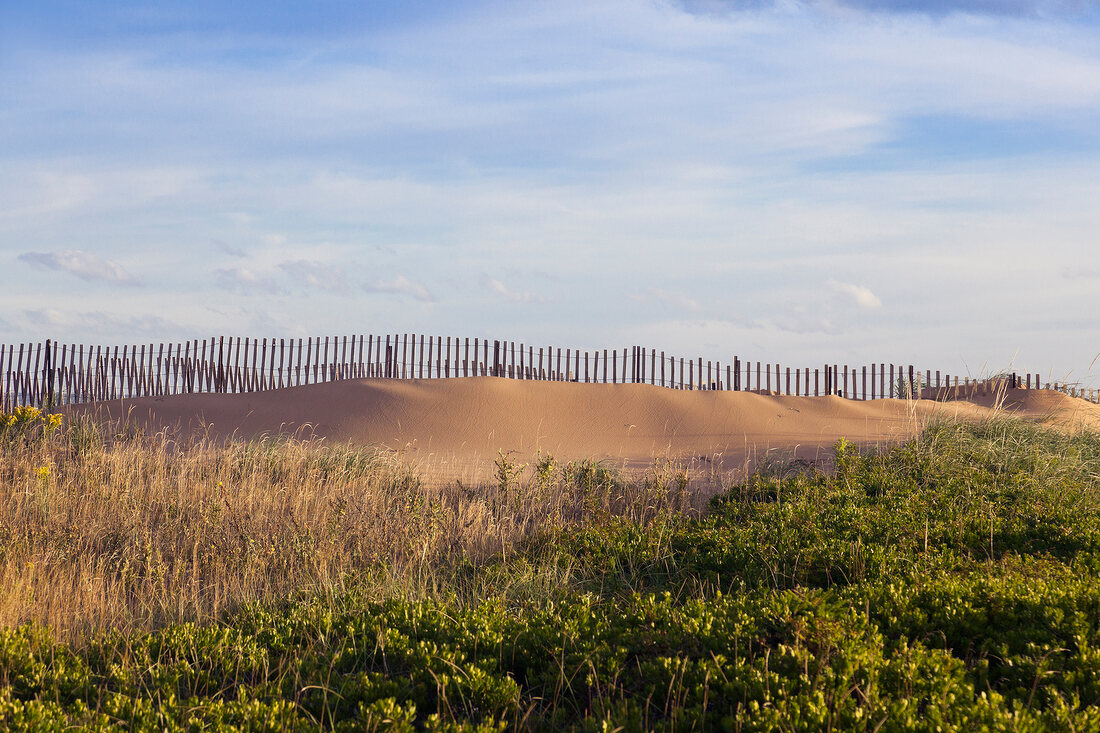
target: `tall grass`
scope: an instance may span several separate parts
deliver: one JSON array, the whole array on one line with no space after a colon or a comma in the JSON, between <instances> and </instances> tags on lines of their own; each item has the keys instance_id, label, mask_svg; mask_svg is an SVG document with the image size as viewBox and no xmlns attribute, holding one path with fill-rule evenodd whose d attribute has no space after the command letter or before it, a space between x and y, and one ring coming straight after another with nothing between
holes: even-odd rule
<instances>
[{"instance_id":1,"label":"tall grass","mask_svg":"<svg viewBox=\"0 0 1100 733\"><path fill-rule=\"evenodd\" d=\"M456 568L515 552L517 546L588 516L619 515L638 521L684 500L683 486L658 471L640 484L627 484L614 471L592 461L558 466L549 456L527 471L502 455L497 464L507 479L482 485L428 484L388 454L375 450L285 438L226 443L178 438L169 433L147 436L121 422L74 421L59 429L42 414L0 434L0 597L0 627L31 620L49 624L62 638L104 628L151 628L175 621L208 621L243 602L277 598L294 592L338 591L349 583L373 589L381 596L433 593Z\"/></svg>"}]
</instances>

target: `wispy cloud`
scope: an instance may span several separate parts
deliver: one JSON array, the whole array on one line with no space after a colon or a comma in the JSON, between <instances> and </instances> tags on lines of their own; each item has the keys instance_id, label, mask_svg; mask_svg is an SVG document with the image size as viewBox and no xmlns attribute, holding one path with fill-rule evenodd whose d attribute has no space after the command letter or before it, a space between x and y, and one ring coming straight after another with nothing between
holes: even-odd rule
<instances>
[{"instance_id":1,"label":"wispy cloud","mask_svg":"<svg viewBox=\"0 0 1100 733\"><path fill-rule=\"evenodd\" d=\"M314 261L302 260L281 262L278 267L294 281L312 288L333 292L345 292L348 288L348 284L342 270L336 266Z\"/></svg>"},{"instance_id":2,"label":"wispy cloud","mask_svg":"<svg viewBox=\"0 0 1100 733\"><path fill-rule=\"evenodd\" d=\"M213 243L216 248L221 251L234 257L241 258L247 257L248 253L243 247L235 246L221 239L216 239Z\"/></svg>"},{"instance_id":3,"label":"wispy cloud","mask_svg":"<svg viewBox=\"0 0 1100 733\"><path fill-rule=\"evenodd\" d=\"M27 323L34 328L64 329L71 333L76 332L83 334L104 334L125 333L131 337L142 336L162 340L183 330L177 323L155 315L144 315L134 316L113 314L101 311L75 312L52 308L24 309L23 315Z\"/></svg>"},{"instance_id":4,"label":"wispy cloud","mask_svg":"<svg viewBox=\"0 0 1100 733\"><path fill-rule=\"evenodd\" d=\"M979 14L1034 17L1078 16L1087 12L1091 4L1085 0L833 0L837 4L867 10L896 13L921 13L931 15L944 15L952 13Z\"/></svg>"},{"instance_id":5,"label":"wispy cloud","mask_svg":"<svg viewBox=\"0 0 1100 733\"><path fill-rule=\"evenodd\" d=\"M842 329L831 319L825 316L800 313L780 314L759 319L752 324L754 328L770 331L779 331L802 336L812 334L825 334L838 335Z\"/></svg>"},{"instance_id":6,"label":"wispy cloud","mask_svg":"<svg viewBox=\"0 0 1100 733\"><path fill-rule=\"evenodd\" d=\"M1081 17L1096 12L1089 0L797 0L787 5L828 8L848 8L879 13L922 14L933 16L942 16L954 13L977 15L991 15L1045 18L1054 17ZM693 13L717 13L750 10L757 11L782 5L781 0L681 0L681 6Z\"/></svg>"},{"instance_id":7,"label":"wispy cloud","mask_svg":"<svg viewBox=\"0 0 1100 733\"><path fill-rule=\"evenodd\" d=\"M66 272L86 281L103 281L126 285L136 284L135 279L118 263L81 250L67 250L59 252L26 252L19 255L19 260L38 268Z\"/></svg>"},{"instance_id":8,"label":"wispy cloud","mask_svg":"<svg viewBox=\"0 0 1100 733\"><path fill-rule=\"evenodd\" d=\"M521 292L512 290L499 280L483 274L481 280L483 287L491 292L501 296L509 300L522 303L545 302L545 298L530 293L526 291Z\"/></svg>"},{"instance_id":9,"label":"wispy cloud","mask_svg":"<svg viewBox=\"0 0 1100 733\"><path fill-rule=\"evenodd\" d=\"M1081 279L1095 279L1100 278L1100 268L1091 267L1075 268L1066 267L1062 269L1061 274L1063 278L1072 280Z\"/></svg>"},{"instance_id":10,"label":"wispy cloud","mask_svg":"<svg viewBox=\"0 0 1100 733\"><path fill-rule=\"evenodd\" d=\"M644 290L641 295L635 296L640 300L652 301L678 309L698 312L703 310L703 306L696 299L688 297L682 294L655 287L649 287Z\"/></svg>"},{"instance_id":11,"label":"wispy cloud","mask_svg":"<svg viewBox=\"0 0 1100 733\"><path fill-rule=\"evenodd\" d=\"M219 288L246 294L260 293L275 294L281 294L286 291L272 277L261 274L250 268L241 266L215 270L216 280Z\"/></svg>"},{"instance_id":12,"label":"wispy cloud","mask_svg":"<svg viewBox=\"0 0 1100 733\"><path fill-rule=\"evenodd\" d=\"M834 280L829 280L828 285L831 289L848 297L853 301L861 308L867 309L871 310L881 308L882 304L881 299L868 288L863 286L841 282Z\"/></svg>"},{"instance_id":13,"label":"wispy cloud","mask_svg":"<svg viewBox=\"0 0 1100 733\"><path fill-rule=\"evenodd\" d=\"M391 281L379 280L364 286L365 291L379 293L390 293L409 297L426 302L432 302L436 299L424 285L411 281L403 275L399 275Z\"/></svg>"}]
</instances>

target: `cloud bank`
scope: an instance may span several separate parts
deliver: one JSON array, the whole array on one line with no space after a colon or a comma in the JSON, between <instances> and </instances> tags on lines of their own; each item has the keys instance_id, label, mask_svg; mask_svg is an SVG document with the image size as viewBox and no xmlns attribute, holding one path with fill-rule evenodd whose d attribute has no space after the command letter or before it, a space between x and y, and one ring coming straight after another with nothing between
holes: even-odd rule
<instances>
[{"instance_id":1,"label":"cloud bank","mask_svg":"<svg viewBox=\"0 0 1100 733\"><path fill-rule=\"evenodd\" d=\"M1097 16L1097 6L1087 0L795 0L794 4L808 8L833 9L850 9L880 13L909 14L923 14L931 16L942 16L957 14L1076 19ZM776 0L682 0L680 5L690 12L709 13L748 11L758 12L791 4Z\"/></svg>"},{"instance_id":2,"label":"cloud bank","mask_svg":"<svg viewBox=\"0 0 1100 733\"><path fill-rule=\"evenodd\" d=\"M882 308L882 300L867 287L836 281L829 281L828 286L834 290L847 296L857 305L861 308L871 310Z\"/></svg>"},{"instance_id":3,"label":"cloud bank","mask_svg":"<svg viewBox=\"0 0 1100 733\"><path fill-rule=\"evenodd\" d=\"M85 281L102 281L125 285L137 284L134 279L120 264L80 250L66 250L59 252L26 252L19 255L19 260L38 268L69 273Z\"/></svg>"},{"instance_id":4,"label":"cloud bank","mask_svg":"<svg viewBox=\"0 0 1100 733\"><path fill-rule=\"evenodd\" d=\"M545 302L545 298L534 295L526 291L515 291L509 288L499 280L483 274L481 280L483 288L510 301L522 303Z\"/></svg>"},{"instance_id":5,"label":"cloud bank","mask_svg":"<svg viewBox=\"0 0 1100 733\"><path fill-rule=\"evenodd\" d=\"M299 260L280 263L278 267L293 280L311 288L335 292L345 292L348 288L347 280L341 268L315 261Z\"/></svg>"},{"instance_id":6,"label":"cloud bank","mask_svg":"<svg viewBox=\"0 0 1100 733\"><path fill-rule=\"evenodd\" d=\"M425 302L432 302L436 299L424 285L411 281L403 275L398 275L392 280L378 280L364 286L364 291L372 293L387 293L399 295Z\"/></svg>"}]
</instances>

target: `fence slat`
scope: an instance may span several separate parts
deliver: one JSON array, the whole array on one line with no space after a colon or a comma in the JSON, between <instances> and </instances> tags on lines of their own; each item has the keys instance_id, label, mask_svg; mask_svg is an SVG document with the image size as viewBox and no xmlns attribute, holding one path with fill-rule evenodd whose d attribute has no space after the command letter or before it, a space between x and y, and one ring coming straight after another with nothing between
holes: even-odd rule
<instances>
[{"instance_id":1,"label":"fence slat","mask_svg":"<svg viewBox=\"0 0 1100 733\"><path fill-rule=\"evenodd\" d=\"M270 337L270 358L268 364L266 377L267 381L268 389L273 389L277 388L277 369L276 338Z\"/></svg>"},{"instance_id":2,"label":"fence slat","mask_svg":"<svg viewBox=\"0 0 1100 733\"><path fill-rule=\"evenodd\" d=\"M88 356L86 361L84 354L84 345L73 346L73 392L78 402L94 401L93 391L93 365L94 351L90 345L88 349Z\"/></svg>"},{"instance_id":3,"label":"fence slat","mask_svg":"<svg viewBox=\"0 0 1100 733\"><path fill-rule=\"evenodd\" d=\"M286 376L286 338L278 339L278 373L276 385L278 390L285 386ZM272 339L272 365L275 366L275 339Z\"/></svg>"},{"instance_id":4,"label":"fence slat","mask_svg":"<svg viewBox=\"0 0 1100 733\"><path fill-rule=\"evenodd\" d=\"M40 384L40 370L42 348L42 344L38 342L35 346L35 351L34 366L28 376L31 405L39 405L41 401Z\"/></svg>"},{"instance_id":5,"label":"fence slat","mask_svg":"<svg viewBox=\"0 0 1100 733\"><path fill-rule=\"evenodd\" d=\"M96 369L101 372L93 385L93 392L98 394L98 399L113 399L117 396L116 385L118 354L118 346L114 346L114 355L112 359L111 347L105 347L101 353L100 346L96 347ZM88 358L91 359L91 353Z\"/></svg>"},{"instance_id":6,"label":"fence slat","mask_svg":"<svg viewBox=\"0 0 1100 733\"><path fill-rule=\"evenodd\" d=\"M108 396L107 391L108 367L108 362L111 357L111 352L110 347L97 346L95 358L96 362L96 370L89 385L90 395L93 400L107 400ZM90 348L88 351L88 360L93 359Z\"/></svg>"},{"instance_id":7,"label":"fence slat","mask_svg":"<svg viewBox=\"0 0 1100 733\"><path fill-rule=\"evenodd\" d=\"M116 362L115 367L117 372L118 388L118 398L123 399L128 398L130 390L128 381L129 377L128 361L129 357L129 345L123 345L121 357L116 355Z\"/></svg>"},{"instance_id":8,"label":"fence slat","mask_svg":"<svg viewBox=\"0 0 1100 733\"><path fill-rule=\"evenodd\" d=\"M218 346L216 337L211 337L202 340L201 360L199 365L200 373L200 382L199 391L205 393L215 393L219 392L218 357ZM274 338L272 344L272 357L274 360Z\"/></svg>"},{"instance_id":9,"label":"fence slat","mask_svg":"<svg viewBox=\"0 0 1100 733\"><path fill-rule=\"evenodd\" d=\"M73 355L70 368L72 372L72 390L76 402L83 402L92 401L91 386L93 349L89 345L87 363L84 357L84 345L73 346Z\"/></svg>"},{"instance_id":10,"label":"fence slat","mask_svg":"<svg viewBox=\"0 0 1100 733\"><path fill-rule=\"evenodd\" d=\"M135 392L134 381L136 371L134 362L137 349L136 345L124 345L122 361L120 365L125 383L124 387L120 396L126 398L132 398Z\"/></svg>"},{"instance_id":11,"label":"fence slat","mask_svg":"<svg viewBox=\"0 0 1100 733\"><path fill-rule=\"evenodd\" d=\"M72 403L88 402L87 392L85 390L85 376L84 343L76 343L69 347L69 394L73 395ZM87 352L91 352L90 346ZM1 352L4 347L0 347Z\"/></svg>"},{"instance_id":12,"label":"fence slat","mask_svg":"<svg viewBox=\"0 0 1100 733\"><path fill-rule=\"evenodd\" d=\"M10 366L5 358L4 345L0 345L0 413L4 413L9 411L8 405L8 390L6 386L6 376L10 371Z\"/></svg>"},{"instance_id":13,"label":"fence slat","mask_svg":"<svg viewBox=\"0 0 1100 733\"><path fill-rule=\"evenodd\" d=\"M8 344L6 359L4 353L4 346L0 344L0 363L3 363L3 368L0 368L0 412L10 412L13 408L11 390L11 377L13 372L12 361L13 346Z\"/></svg>"},{"instance_id":14,"label":"fence slat","mask_svg":"<svg viewBox=\"0 0 1100 733\"><path fill-rule=\"evenodd\" d=\"M84 356L84 345L82 342L78 347L74 347L73 362L75 367L74 384L74 390L76 394L76 402L87 402L88 398L88 392L86 388L86 383ZM0 351L4 350L0 347Z\"/></svg>"},{"instance_id":15,"label":"fence slat","mask_svg":"<svg viewBox=\"0 0 1100 733\"><path fill-rule=\"evenodd\" d=\"M19 396L20 390L20 384L19 382L22 369L22 360L23 344L19 344L19 350L15 353L15 344L9 348L9 365L15 366L9 370L8 380L9 382L8 392L10 400L9 405L11 409L22 403Z\"/></svg>"},{"instance_id":16,"label":"fence slat","mask_svg":"<svg viewBox=\"0 0 1100 733\"><path fill-rule=\"evenodd\" d=\"M153 394L153 356L154 346L151 342L146 353L143 346L143 353L142 360L143 364L144 378L142 382L142 396L149 396Z\"/></svg>"}]
</instances>

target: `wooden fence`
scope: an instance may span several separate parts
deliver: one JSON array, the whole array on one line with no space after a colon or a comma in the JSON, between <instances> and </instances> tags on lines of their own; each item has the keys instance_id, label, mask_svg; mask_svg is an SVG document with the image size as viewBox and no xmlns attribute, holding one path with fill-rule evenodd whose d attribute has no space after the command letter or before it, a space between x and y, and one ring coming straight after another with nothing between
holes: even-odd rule
<instances>
[{"instance_id":1,"label":"wooden fence","mask_svg":"<svg viewBox=\"0 0 1100 733\"><path fill-rule=\"evenodd\" d=\"M734 357L726 362L677 357L646 347L588 350L529 345L508 341L403 334L379 336L351 336L302 339L217 337L186 342L105 347L62 344L52 341L0 346L0 413L21 405L44 407L112 399L192 393L244 393L347 379L427 379L492 376L516 379L608 383L643 383L684 390L736 390L804 396L836 395L859 400L893 397L931 399L990 393L1003 387L1055 389L1096 402L1098 393L1056 383L1040 386L1039 374L1008 374L985 380L973 380L903 365L881 363L855 367L834 364L811 368L793 368Z\"/></svg>"}]
</instances>

